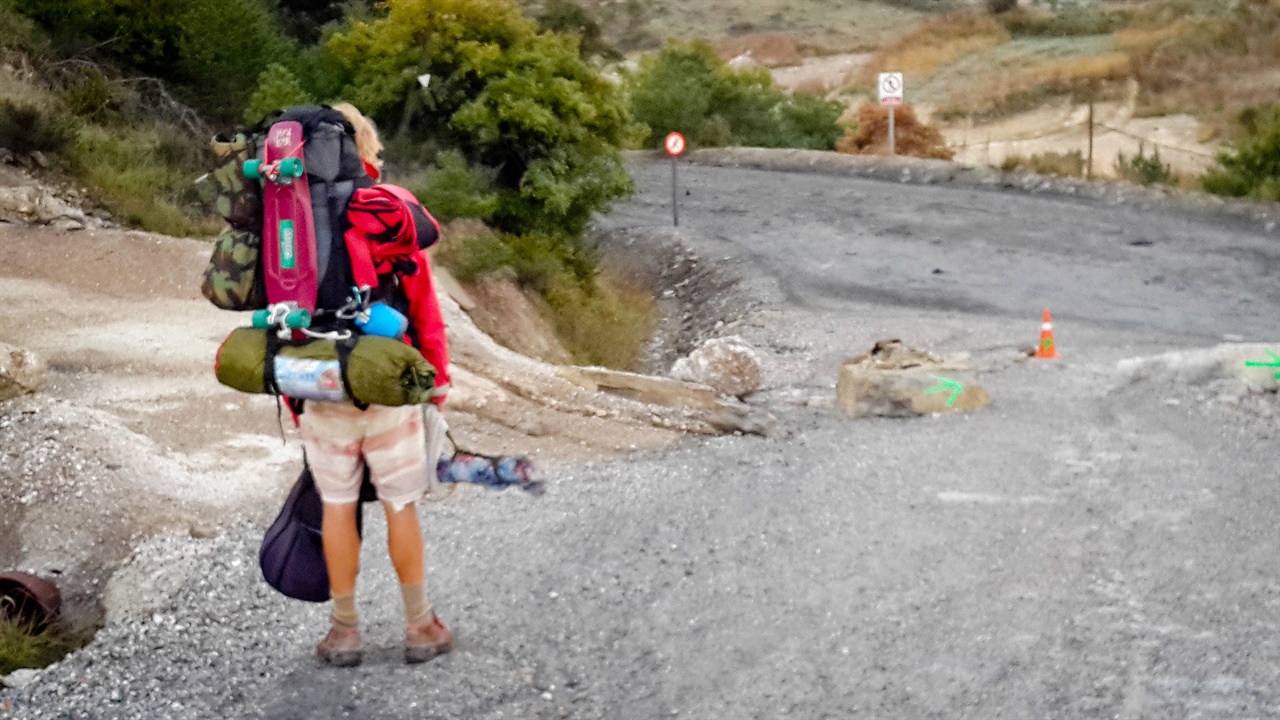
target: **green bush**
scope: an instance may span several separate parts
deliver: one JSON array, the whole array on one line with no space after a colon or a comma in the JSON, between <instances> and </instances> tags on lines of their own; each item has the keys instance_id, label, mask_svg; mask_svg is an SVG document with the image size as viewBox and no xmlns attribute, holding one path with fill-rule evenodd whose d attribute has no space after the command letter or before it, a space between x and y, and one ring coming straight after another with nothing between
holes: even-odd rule
<instances>
[{"instance_id":1,"label":"green bush","mask_svg":"<svg viewBox=\"0 0 1280 720\"><path fill-rule=\"evenodd\" d=\"M257 86L251 97L243 115L244 122L251 126L259 125L270 113L287 107L315 102L315 98L304 90L296 76L282 64L273 62L259 75Z\"/></svg>"},{"instance_id":2,"label":"green bush","mask_svg":"<svg viewBox=\"0 0 1280 720\"><path fill-rule=\"evenodd\" d=\"M1007 172L1019 169L1025 169L1038 174L1065 177L1083 177L1085 169L1085 159L1081 150L1074 150L1066 153L1051 152L1033 155L1029 157L1014 155L1007 157L1001 165L1001 169Z\"/></svg>"},{"instance_id":3,"label":"green bush","mask_svg":"<svg viewBox=\"0 0 1280 720\"><path fill-rule=\"evenodd\" d=\"M0 99L0 146L8 149L17 154L36 152L59 154L67 150L76 138L78 124L74 117L63 111L28 103L18 103L5 99Z\"/></svg>"},{"instance_id":4,"label":"green bush","mask_svg":"<svg viewBox=\"0 0 1280 720\"><path fill-rule=\"evenodd\" d=\"M844 131L836 122L845 108L840 104L805 95L789 96L773 88L768 72L762 69L735 71L719 60L711 46L705 43L671 43L659 53L642 61L641 67L629 80L632 116L648 129L647 147L659 147L667 134L678 130L695 146L741 145L767 147L796 147L831 150Z\"/></svg>"},{"instance_id":5,"label":"green bush","mask_svg":"<svg viewBox=\"0 0 1280 720\"><path fill-rule=\"evenodd\" d=\"M114 122L119 118L121 108L127 104L127 92L109 77L105 69L97 65L83 64L74 71L60 74L57 81L60 86L58 95L69 112L88 121L99 122Z\"/></svg>"},{"instance_id":6,"label":"green bush","mask_svg":"<svg viewBox=\"0 0 1280 720\"><path fill-rule=\"evenodd\" d=\"M1145 155L1144 148L1140 145L1137 155L1128 158L1122 153L1118 153L1115 165L1118 175L1126 180L1144 185L1159 184L1169 185L1174 183L1175 179L1170 166L1161 162L1157 147L1149 157Z\"/></svg>"},{"instance_id":7,"label":"green bush","mask_svg":"<svg viewBox=\"0 0 1280 720\"><path fill-rule=\"evenodd\" d=\"M797 94L776 105L773 112L778 117L774 142L768 146L802 148L822 150L832 150L845 131L837 122L846 109L841 103L828 101L809 95Z\"/></svg>"},{"instance_id":8,"label":"green bush","mask_svg":"<svg viewBox=\"0 0 1280 720\"><path fill-rule=\"evenodd\" d=\"M484 276L493 274L505 268L513 272L520 285L533 289L545 297L557 283L567 280L588 288L595 280L594 259L577 240L566 242L563 238L535 235L517 235L494 233L485 233L474 237L444 245L437 254L439 260L462 282L472 282Z\"/></svg>"},{"instance_id":9,"label":"green bush","mask_svg":"<svg viewBox=\"0 0 1280 720\"><path fill-rule=\"evenodd\" d=\"M1252 197L1271 200L1280 200L1280 104L1267 107L1250 108L1242 112L1237 120L1242 130L1242 139L1217 156L1218 167L1202 177L1202 185L1207 192L1232 197Z\"/></svg>"},{"instance_id":10,"label":"green bush","mask_svg":"<svg viewBox=\"0 0 1280 720\"><path fill-rule=\"evenodd\" d=\"M486 222L490 221L498 206L498 197L493 188L493 174L483 169L474 169L468 166L465 159L459 151L451 150L440 153L434 166L427 171L423 180L407 181L406 185L442 223L459 218L475 218Z\"/></svg>"},{"instance_id":11,"label":"green bush","mask_svg":"<svg viewBox=\"0 0 1280 720\"><path fill-rule=\"evenodd\" d=\"M0 0L0 27L4 27L4 32L0 34L0 56L9 51L27 53L35 51L44 45L46 40L33 21L19 13L12 0Z\"/></svg>"}]
</instances>

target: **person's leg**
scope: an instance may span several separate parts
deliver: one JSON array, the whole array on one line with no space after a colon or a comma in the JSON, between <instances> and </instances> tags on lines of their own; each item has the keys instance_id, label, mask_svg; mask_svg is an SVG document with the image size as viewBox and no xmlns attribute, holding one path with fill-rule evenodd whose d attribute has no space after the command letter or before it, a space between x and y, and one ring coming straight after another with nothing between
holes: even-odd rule
<instances>
[{"instance_id":1,"label":"person's leg","mask_svg":"<svg viewBox=\"0 0 1280 720\"><path fill-rule=\"evenodd\" d=\"M354 407L314 402L302 416L303 439L317 489L323 501L321 536L330 583L332 610L330 631L317 647L317 655L333 665L355 665L361 663L363 646L359 634L359 620L355 600L356 580L359 568L360 540L356 522L358 507L359 484L363 475L363 463L360 456L360 441L363 431Z\"/></svg>"},{"instance_id":2,"label":"person's leg","mask_svg":"<svg viewBox=\"0 0 1280 720\"><path fill-rule=\"evenodd\" d=\"M387 425L377 434L371 433L364 442L363 448L373 482L386 512L388 525L388 550L401 583L406 623L405 660L410 663L423 662L450 651L454 645L452 636L433 611L424 589L425 568L422 535L415 503L428 489L428 473L435 469L428 466L426 443L422 412L418 407L386 408Z\"/></svg>"},{"instance_id":3,"label":"person's leg","mask_svg":"<svg viewBox=\"0 0 1280 720\"><path fill-rule=\"evenodd\" d=\"M390 504L384 503L388 524L389 551L401 583L406 630L405 653L406 662L415 663L424 662L453 649L453 635L434 612L425 591L423 548L420 526L415 506L411 504L397 510Z\"/></svg>"},{"instance_id":4,"label":"person's leg","mask_svg":"<svg viewBox=\"0 0 1280 720\"><path fill-rule=\"evenodd\" d=\"M334 598L354 594L359 565L361 541L358 532L356 518L359 503L331 504L326 502L323 506L322 539L329 577L331 594Z\"/></svg>"},{"instance_id":5,"label":"person's leg","mask_svg":"<svg viewBox=\"0 0 1280 720\"><path fill-rule=\"evenodd\" d=\"M389 553L402 585L422 584L424 576L422 535L415 504L426 492L428 467L426 458L425 435L421 410L415 406L370 408L371 431L362 444L362 451L370 472L370 478L376 489L387 516Z\"/></svg>"},{"instance_id":6,"label":"person's leg","mask_svg":"<svg viewBox=\"0 0 1280 720\"><path fill-rule=\"evenodd\" d=\"M323 507L322 538L330 582L332 603L331 628L326 636L317 647L317 654L325 661L338 666L357 666L362 661L363 647L359 631L359 620L355 599L355 588L359 565L360 543L356 522L357 503L333 504L325 503Z\"/></svg>"}]
</instances>

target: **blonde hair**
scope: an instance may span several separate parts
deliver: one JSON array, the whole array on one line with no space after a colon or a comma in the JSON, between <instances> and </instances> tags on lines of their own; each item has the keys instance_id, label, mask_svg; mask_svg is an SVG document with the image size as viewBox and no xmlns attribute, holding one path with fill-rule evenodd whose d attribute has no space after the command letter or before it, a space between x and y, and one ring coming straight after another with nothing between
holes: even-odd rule
<instances>
[{"instance_id":1,"label":"blonde hair","mask_svg":"<svg viewBox=\"0 0 1280 720\"><path fill-rule=\"evenodd\" d=\"M359 155L362 159L380 170L384 164L380 156L383 146L374 123L363 115L356 107L348 103L339 103L331 106L342 113L355 129L355 139Z\"/></svg>"}]
</instances>

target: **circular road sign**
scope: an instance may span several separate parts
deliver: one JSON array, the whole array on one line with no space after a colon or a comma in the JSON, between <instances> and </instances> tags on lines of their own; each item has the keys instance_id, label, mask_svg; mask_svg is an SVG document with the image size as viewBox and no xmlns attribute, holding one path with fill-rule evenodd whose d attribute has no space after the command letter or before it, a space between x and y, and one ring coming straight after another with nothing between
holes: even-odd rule
<instances>
[{"instance_id":1,"label":"circular road sign","mask_svg":"<svg viewBox=\"0 0 1280 720\"><path fill-rule=\"evenodd\" d=\"M664 146L666 150L670 155L675 156L681 155L684 151L686 147L686 140L682 134L678 132L671 132L665 137Z\"/></svg>"}]
</instances>

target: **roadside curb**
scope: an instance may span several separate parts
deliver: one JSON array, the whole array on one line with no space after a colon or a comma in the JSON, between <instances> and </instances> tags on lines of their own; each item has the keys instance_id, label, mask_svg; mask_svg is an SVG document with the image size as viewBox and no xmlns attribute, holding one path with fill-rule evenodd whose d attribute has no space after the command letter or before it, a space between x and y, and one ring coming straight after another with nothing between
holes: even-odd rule
<instances>
[{"instance_id":1,"label":"roadside curb","mask_svg":"<svg viewBox=\"0 0 1280 720\"><path fill-rule=\"evenodd\" d=\"M1163 207L1218 216L1224 215L1259 223L1270 233L1280 230L1280 203L1222 198L1208 194L1143 186L1117 181L1092 181L1044 176L1024 171L1006 172L994 167L906 157L863 156L813 150L733 147L693 150L682 156L683 161L696 165L851 176L913 184L951 184L982 189L1012 190L1026 193L1087 198L1113 205L1130 204L1141 208ZM627 152L628 159L635 161L666 159L662 152Z\"/></svg>"}]
</instances>

